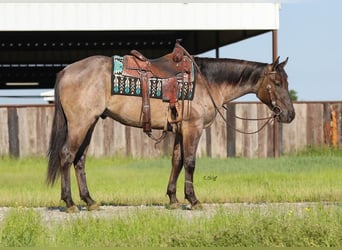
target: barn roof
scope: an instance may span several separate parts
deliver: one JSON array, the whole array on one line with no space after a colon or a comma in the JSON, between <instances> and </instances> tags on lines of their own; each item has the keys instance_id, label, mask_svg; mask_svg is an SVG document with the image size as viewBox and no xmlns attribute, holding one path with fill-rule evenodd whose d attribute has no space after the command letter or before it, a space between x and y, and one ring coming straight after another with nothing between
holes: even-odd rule
<instances>
[{"instance_id":1,"label":"barn roof","mask_svg":"<svg viewBox=\"0 0 342 250\"><path fill-rule=\"evenodd\" d=\"M175 40L179 38L183 40L182 45L192 54L198 54L279 28L279 12L280 4L276 3L136 3L128 2L124 3L102 2L97 3L63 2L14 2L0 2L0 59L0 88L18 88L20 86L8 83L26 81L39 83L34 86L21 86L31 88L49 88L53 86L55 73L67 64L93 54L101 54L108 55L129 53L130 49L138 49L149 57L158 57L168 52L173 48Z\"/></svg>"}]
</instances>

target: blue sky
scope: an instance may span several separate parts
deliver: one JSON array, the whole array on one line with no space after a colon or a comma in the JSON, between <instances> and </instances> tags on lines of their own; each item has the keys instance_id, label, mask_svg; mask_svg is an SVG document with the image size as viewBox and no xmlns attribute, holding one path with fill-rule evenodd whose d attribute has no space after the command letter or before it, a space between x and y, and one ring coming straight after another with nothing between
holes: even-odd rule
<instances>
[{"instance_id":1,"label":"blue sky","mask_svg":"<svg viewBox=\"0 0 342 250\"><path fill-rule=\"evenodd\" d=\"M288 57L290 58L286 68L289 78L290 89L296 90L300 101L333 101L342 100L342 68L341 64L342 50L342 0L328 0L324 1L312 0L303 0L301 1L286 1L281 3L280 18L280 27L278 33L278 51L281 61ZM269 31L269 33L227 46L220 49L220 57L238 58L248 60L264 62L271 62L272 56L272 35ZM256 100L254 96L248 96L240 100ZM12 102L7 99L0 98L0 104ZM37 99L32 99L25 102L42 102ZM208 53L205 55L213 55L213 53Z\"/></svg>"},{"instance_id":2,"label":"blue sky","mask_svg":"<svg viewBox=\"0 0 342 250\"><path fill-rule=\"evenodd\" d=\"M289 78L290 89L296 90L300 101L321 101L342 100L342 67L341 63L342 57L342 0L308 1L289 1L281 3L280 18L280 25L278 33L278 52L281 61L288 57L290 58L286 68ZM226 57L239 58L249 60L265 62L269 62L272 58L272 33L267 34L252 38L220 49L220 57ZM251 100L254 98L248 97L244 100Z\"/></svg>"}]
</instances>

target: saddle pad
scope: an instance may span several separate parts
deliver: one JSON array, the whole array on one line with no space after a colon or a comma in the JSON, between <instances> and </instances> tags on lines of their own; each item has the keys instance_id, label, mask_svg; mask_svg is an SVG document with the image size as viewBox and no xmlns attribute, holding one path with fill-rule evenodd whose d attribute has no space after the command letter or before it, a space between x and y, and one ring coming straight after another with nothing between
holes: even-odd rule
<instances>
[{"instance_id":1,"label":"saddle pad","mask_svg":"<svg viewBox=\"0 0 342 250\"><path fill-rule=\"evenodd\" d=\"M141 82L140 78L124 75L122 74L124 66L123 63L123 57L117 56L113 56L113 68L111 86L111 94L114 95L139 96L141 96ZM149 80L149 94L151 98L163 99L163 90L166 85L170 82L169 79L164 79L155 77L151 77ZM193 81L190 82L182 81L182 79L177 79L178 84L178 88L177 95L178 99L191 100L193 99L194 95L195 86ZM186 74L183 79L188 79Z\"/></svg>"}]
</instances>

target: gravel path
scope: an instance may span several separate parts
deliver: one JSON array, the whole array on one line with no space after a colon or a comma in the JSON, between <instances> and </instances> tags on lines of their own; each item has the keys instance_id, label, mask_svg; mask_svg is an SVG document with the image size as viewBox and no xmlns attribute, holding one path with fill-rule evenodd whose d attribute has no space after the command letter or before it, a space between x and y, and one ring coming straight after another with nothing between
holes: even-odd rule
<instances>
[{"instance_id":1,"label":"gravel path","mask_svg":"<svg viewBox=\"0 0 342 250\"><path fill-rule=\"evenodd\" d=\"M117 216L126 216L132 213L152 209L159 211L164 211L167 213L173 214L177 216L182 216L189 219L205 216L209 217L215 214L215 211L219 208L236 211L244 210L248 211L255 209L258 211L267 213L271 209L294 211L300 213L304 210L315 208L318 206L322 206L328 208L342 209L342 204L340 203L329 202L319 203L303 202L305 203L260 203L256 204L250 203L236 203L214 204L202 204L203 209L197 210L178 209L172 210L167 209L163 206L147 206L143 205L139 206L100 206L99 210L88 212L84 206L79 213L69 214L65 212L65 208L57 207L50 208L42 207L32 208L41 214L42 220L47 222L52 221L63 221L81 218L87 218L91 217L96 218L111 218ZM3 221L6 215L12 208L8 207L0 207L0 222ZM25 210L29 208L21 208Z\"/></svg>"}]
</instances>

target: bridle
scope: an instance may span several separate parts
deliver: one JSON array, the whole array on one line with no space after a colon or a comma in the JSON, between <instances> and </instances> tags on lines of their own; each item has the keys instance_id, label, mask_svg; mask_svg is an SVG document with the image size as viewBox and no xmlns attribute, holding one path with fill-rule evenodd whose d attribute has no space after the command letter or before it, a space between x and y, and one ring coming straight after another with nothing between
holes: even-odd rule
<instances>
[{"instance_id":1,"label":"bridle","mask_svg":"<svg viewBox=\"0 0 342 250\"><path fill-rule=\"evenodd\" d=\"M265 128L267 124L271 123L273 121L277 118L279 117L282 112L281 108L277 105L276 100L274 93L273 91L272 93L272 88L269 77L271 74L275 74L278 72L274 71L270 71L268 72L264 72L263 79L262 84L261 82L261 87L262 89L264 85L266 85L266 89L269 96L273 114L271 116L262 118L245 118L235 115L233 116L237 119L248 121L265 121L265 122L260 128L255 131L249 132L243 131L230 124L229 121L228 121L217 107L215 103L213 102L215 107L215 108L221 117L229 127L238 132L244 134L255 134L259 132ZM228 108L224 105L222 105L223 108L228 111ZM208 91L210 96L211 96L210 92ZM213 101L213 97L212 100Z\"/></svg>"},{"instance_id":2,"label":"bridle","mask_svg":"<svg viewBox=\"0 0 342 250\"><path fill-rule=\"evenodd\" d=\"M272 107L271 109L274 113L275 118L276 117L280 116L280 115L282 112L281 108L277 105L274 93L272 91L272 87L269 81L269 75L278 73L275 71L272 71L268 72L264 72L264 78L263 82L267 81L266 89L268 93L270 98L270 102Z\"/></svg>"}]
</instances>

